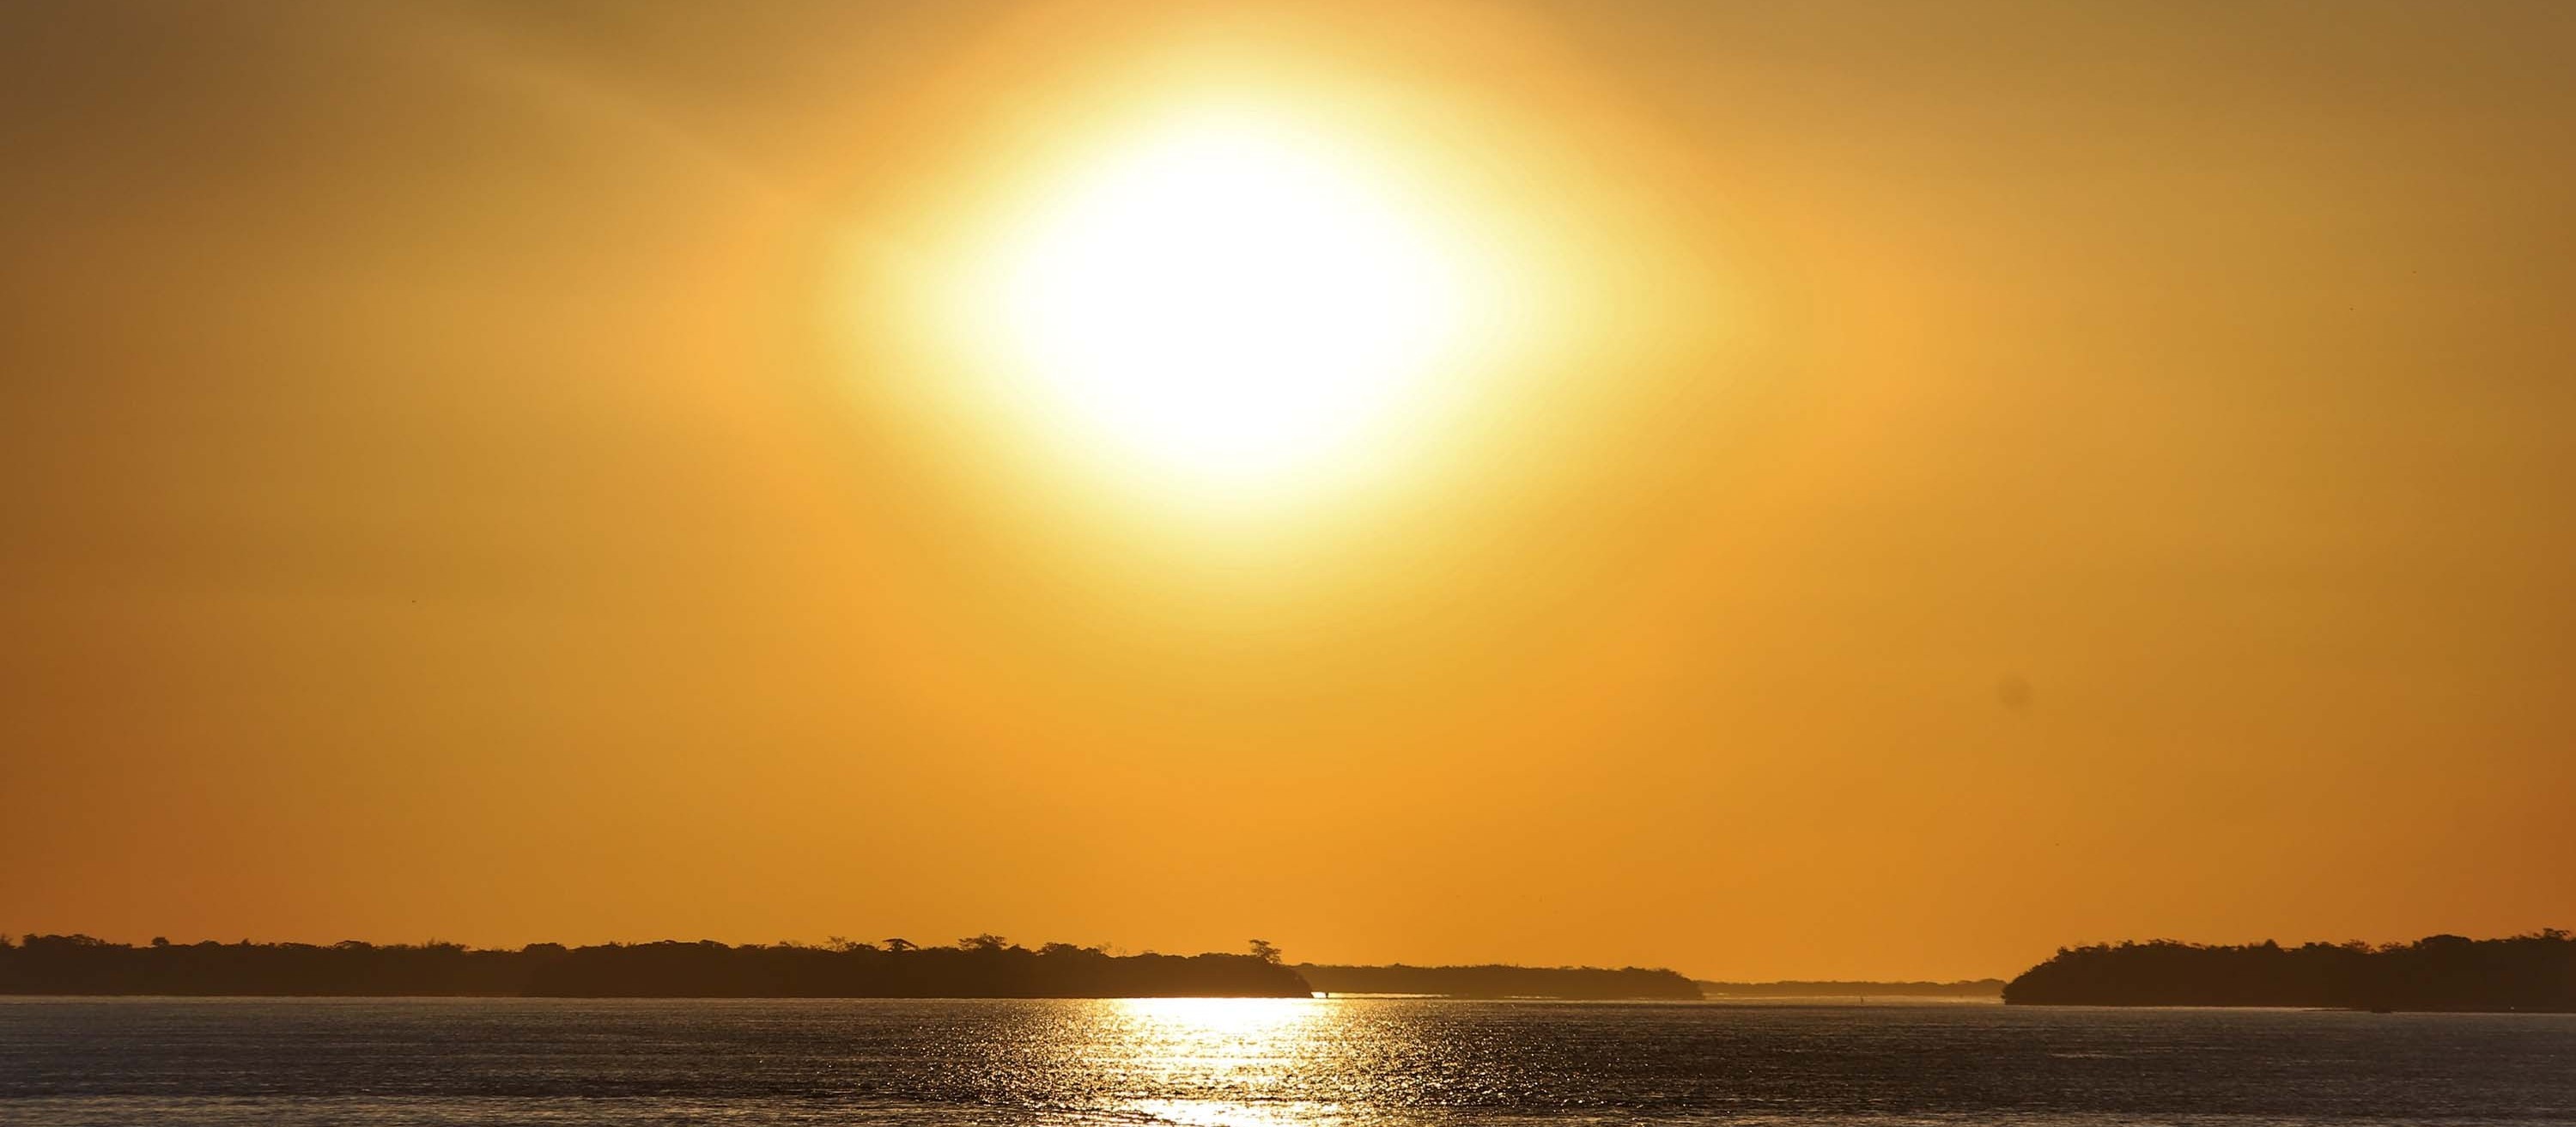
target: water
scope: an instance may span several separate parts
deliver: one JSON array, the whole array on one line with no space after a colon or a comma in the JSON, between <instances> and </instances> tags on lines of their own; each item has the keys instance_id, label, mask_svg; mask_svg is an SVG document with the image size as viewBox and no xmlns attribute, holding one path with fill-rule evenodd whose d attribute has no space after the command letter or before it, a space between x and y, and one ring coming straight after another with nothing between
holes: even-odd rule
<instances>
[{"instance_id":1,"label":"water","mask_svg":"<svg viewBox=\"0 0 2576 1127\"><path fill-rule=\"evenodd\" d=\"M1256 1125L1753 1123L2036 1124L2576 1123L2576 1017L2187 1010L2037 1010L2006 1007L1495 1003L1408 1000L906 1001L757 1001L0 999L0 1122L36 1124L1133 1124Z\"/></svg>"}]
</instances>

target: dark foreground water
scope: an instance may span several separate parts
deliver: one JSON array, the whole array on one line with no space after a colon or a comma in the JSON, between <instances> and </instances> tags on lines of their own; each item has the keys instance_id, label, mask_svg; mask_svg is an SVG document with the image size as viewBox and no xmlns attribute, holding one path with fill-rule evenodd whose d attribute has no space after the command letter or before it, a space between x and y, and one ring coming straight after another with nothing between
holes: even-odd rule
<instances>
[{"instance_id":1,"label":"dark foreground water","mask_svg":"<svg viewBox=\"0 0 2576 1127\"><path fill-rule=\"evenodd\" d=\"M1995 1006L1779 1006L1496 1003L1385 1000L939 1001L737 1001L0 999L0 1122L39 1124L1568 1124L1691 1123L2032 1124L2576 1123L2576 1018L2276 1011L2007 1009Z\"/></svg>"}]
</instances>

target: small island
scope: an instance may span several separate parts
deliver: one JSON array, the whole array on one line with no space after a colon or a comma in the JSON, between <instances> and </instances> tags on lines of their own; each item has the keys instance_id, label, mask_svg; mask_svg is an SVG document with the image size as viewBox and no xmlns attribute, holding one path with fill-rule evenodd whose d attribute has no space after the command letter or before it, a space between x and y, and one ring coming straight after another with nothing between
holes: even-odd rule
<instances>
[{"instance_id":1,"label":"small island","mask_svg":"<svg viewBox=\"0 0 2576 1127\"><path fill-rule=\"evenodd\" d=\"M1295 968L1316 990L1331 994L1393 994L1475 999L1643 1000L1700 1000L1700 989L1686 977L1670 969L1567 967L1528 967L1501 965L1415 967L1407 965L1371 966L1300 964Z\"/></svg>"},{"instance_id":2,"label":"small island","mask_svg":"<svg viewBox=\"0 0 2576 1127\"><path fill-rule=\"evenodd\" d=\"M2384 1011L2576 1012L2576 935L2551 929L2519 936L2481 941L2444 933L2410 943L2384 945L2311 943L2292 948L2273 942L2236 946L2213 946L2164 941L2066 948L2003 986L2004 1002L2016 1005L2177 1006L2345 1008Z\"/></svg>"},{"instance_id":3,"label":"small island","mask_svg":"<svg viewBox=\"0 0 2576 1127\"><path fill-rule=\"evenodd\" d=\"M1954 981L1794 980L1754 982L1697 981L1703 996L1711 1000L1760 999L1931 999L1991 1002L1998 1000L2004 984L1999 978Z\"/></svg>"}]
</instances>

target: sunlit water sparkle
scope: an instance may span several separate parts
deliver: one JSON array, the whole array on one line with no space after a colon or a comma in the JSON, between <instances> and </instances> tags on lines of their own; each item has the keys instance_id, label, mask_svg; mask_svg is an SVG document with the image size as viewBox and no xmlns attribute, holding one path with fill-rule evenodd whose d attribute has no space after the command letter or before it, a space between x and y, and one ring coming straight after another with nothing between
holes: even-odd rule
<instances>
[{"instance_id":1,"label":"sunlit water sparkle","mask_svg":"<svg viewBox=\"0 0 2576 1127\"><path fill-rule=\"evenodd\" d=\"M38 1124L1181 1124L1226 1127L1281 1125L1742 1123L2035 1124L2576 1123L2576 1017L2185 1010L2037 1010L1988 1006L1777 1006L1503 1003L1388 1000L758 1001L0 999L0 1122Z\"/></svg>"}]
</instances>

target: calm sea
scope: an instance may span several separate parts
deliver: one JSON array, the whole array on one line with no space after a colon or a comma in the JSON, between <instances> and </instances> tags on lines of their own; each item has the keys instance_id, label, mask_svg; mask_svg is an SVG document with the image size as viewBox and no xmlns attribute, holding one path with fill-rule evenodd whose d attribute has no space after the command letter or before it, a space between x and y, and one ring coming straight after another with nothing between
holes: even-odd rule
<instances>
[{"instance_id":1,"label":"calm sea","mask_svg":"<svg viewBox=\"0 0 2576 1127\"><path fill-rule=\"evenodd\" d=\"M725 1001L0 999L0 1122L38 1124L1578 1124L1687 1123L2029 1124L2576 1123L2576 1017L2200 1010L2039 1010L1967 1005L1883 1006L1492 1003L1405 1000L907 1001Z\"/></svg>"}]
</instances>

